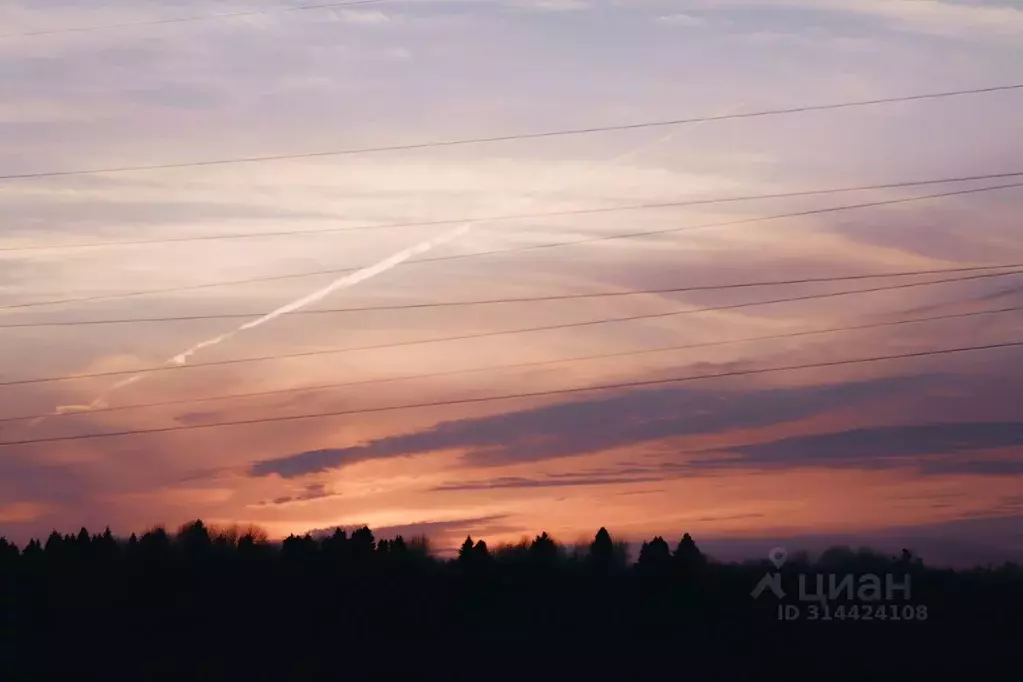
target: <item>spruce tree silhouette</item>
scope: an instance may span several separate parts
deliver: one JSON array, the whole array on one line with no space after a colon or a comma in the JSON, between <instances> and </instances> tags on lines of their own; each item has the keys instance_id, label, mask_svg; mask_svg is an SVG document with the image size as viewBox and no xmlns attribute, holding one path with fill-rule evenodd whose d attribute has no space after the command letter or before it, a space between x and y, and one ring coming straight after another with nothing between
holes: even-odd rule
<instances>
[{"instance_id":1,"label":"spruce tree silhouette","mask_svg":"<svg viewBox=\"0 0 1023 682\"><path fill-rule=\"evenodd\" d=\"M121 551L120 545L108 525L102 535L97 535L93 540L93 554L96 560L105 566L112 564L118 559Z\"/></svg>"},{"instance_id":2,"label":"spruce tree silhouette","mask_svg":"<svg viewBox=\"0 0 1023 682\"><path fill-rule=\"evenodd\" d=\"M344 529L337 527L332 534L321 542L321 550L325 556L332 565L332 570L338 570L348 563L350 556L350 552L349 539L347 533Z\"/></svg>"},{"instance_id":3,"label":"spruce tree silhouette","mask_svg":"<svg viewBox=\"0 0 1023 682\"><path fill-rule=\"evenodd\" d=\"M282 554L284 558L294 562L303 563L313 558L318 552L319 547L314 539L308 534L301 536L289 535L282 543Z\"/></svg>"},{"instance_id":4,"label":"spruce tree silhouette","mask_svg":"<svg viewBox=\"0 0 1023 682\"><path fill-rule=\"evenodd\" d=\"M602 526L596 534L589 548L588 560L591 568L599 574L608 574L613 570L615 561L615 547L609 532Z\"/></svg>"},{"instance_id":5,"label":"spruce tree silhouette","mask_svg":"<svg viewBox=\"0 0 1023 682\"><path fill-rule=\"evenodd\" d=\"M376 543L374 535L367 526L363 526L352 533L349 543L353 560L360 562L365 562L372 559L375 549Z\"/></svg>"},{"instance_id":6,"label":"spruce tree silhouette","mask_svg":"<svg viewBox=\"0 0 1023 682\"><path fill-rule=\"evenodd\" d=\"M394 574L408 575L413 563L414 557L404 539L401 535L397 535L389 541L389 547L387 567Z\"/></svg>"},{"instance_id":7,"label":"spruce tree silhouette","mask_svg":"<svg viewBox=\"0 0 1023 682\"><path fill-rule=\"evenodd\" d=\"M544 531L533 540L529 547L528 553L533 564L538 567L546 569L553 568L557 563L559 556L559 550L558 546L552 538Z\"/></svg>"},{"instance_id":8,"label":"spruce tree silhouette","mask_svg":"<svg viewBox=\"0 0 1023 682\"><path fill-rule=\"evenodd\" d=\"M669 573L672 563L672 557L669 545L662 537L656 536L649 542L643 542L638 557L637 566L644 574L652 576L664 576Z\"/></svg>"},{"instance_id":9,"label":"spruce tree silhouette","mask_svg":"<svg viewBox=\"0 0 1023 682\"><path fill-rule=\"evenodd\" d=\"M455 562L465 574L477 575L487 571L492 559L485 541L481 540L474 542L471 536L467 536L465 540L460 546Z\"/></svg>"},{"instance_id":10,"label":"spruce tree silhouette","mask_svg":"<svg viewBox=\"0 0 1023 682\"><path fill-rule=\"evenodd\" d=\"M69 549L73 558L72 560L75 564L78 571L82 571L87 564L91 556L92 545L91 541L91 537L87 529L82 527Z\"/></svg>"},{"instance_id":11,"label":"spruce tree silhouette","mask_svg":"<svg viewBox=\"0 0 1023 682\"><path fill-rule=\"evenodd\" d=\"M17 558L20 554L17 545L9 541L4 536L0 536L0 561L11 561Z\"/></svg>"},{"instance_id":12,"label":"spruce tree silhouette","mask_svg":"<svg viewBox=\"0 0 1023 682\"><path fill-rule=\"evenodd\" d=\"M475 544L472 550L472 554L475 560L479 565L484 566L489 565L492 560L487 544L484 540L480 539Z\"/></svg>"},{"instance_id":13,"label":"spruce tree silhouette","mask_svg":"<svg viewBox=\"0 0 1023 682\"><path fill-rule=\"evenodd\" d=\"M27 544L22 553L22 556L29 561L34 563L40 561L44 556L42 547L40 543L37 539L32 539Z\"/></svg>"},{"instance_id":14,"label":"spruce tree silhouette","mask_svg":"<svg viewBox=\"0 0 1023 682\"><path fill-rule=\"evenodd\" d=\"M12 542L8 541L6 537L0 536L0 600L4 591L4 578L12 573L16 567L21 554L16 544ZM4 618L0 614L0 633L3 633L2 623ZM2 602L0 602L0 613L2 613L4 609Z\"/></svg>"},{"instance_id":15,"label":"spruce tree silhouette","mask_svg":"<svg viewBox=\"0 0 1023 682\"><path fill-rule=\"evenodd\" d=\"M691 576L697 575L705 568L706 560L689 533L685 533L679 543L673 556L674 563L677 571L684 575Z\"/></svg>"},{"instance_id":16,"label":"spruce tree silhouette","mask_svg":"<svg viewBox=\"0 0 1023 682\"><path fill-rule=\"evenodd\" d=\"M465 540L459 548L457 556L457 561L464 566L467 566L471 564L473 557L472 551L474 547L474 543L471 536L467 536Z\"/></svg>"},{"instance_id":17,"label":"spruce tree silhouette","mask_svg":"<svg viewBox=\"0 0 1023 682\"><path fill-rule=\"evenodd\" d=\"M200 519L181 526L176 537L176 544L187 554L195 556L205 556L213 546L213 542L209 532L204 523Z\"/></svg>"},{"instance_id":18,"label":"spruce tree silhouette","mask_svg":"<svg viewBox=\"0 0 1023 682\"><path fill-rule=\"evenodd\" d=\"M64 559L64 539L62 535L55 530L50 533L44 546L44 552L48 560L55 561Z\"/></svg>"}]
</instances>

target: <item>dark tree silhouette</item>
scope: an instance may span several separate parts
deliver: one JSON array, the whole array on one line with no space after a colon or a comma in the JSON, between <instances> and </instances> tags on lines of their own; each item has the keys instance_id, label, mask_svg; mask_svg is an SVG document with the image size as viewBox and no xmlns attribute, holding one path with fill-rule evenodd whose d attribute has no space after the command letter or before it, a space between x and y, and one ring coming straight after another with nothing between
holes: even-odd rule
<instances>
[{"instance_id":1,"label":"dark tree silhouette","mask_svg":"<svg viewBox=\"0 0 1023 682\"><path fill-rule=\"evenodd\" d=\"M368 559L372 556L375 549L375 538L371 530L368 527L364 526L354 531L350 539L351 555L356 561L363 561Z\"/></svg>"},{"instance_id":2,"label":"dark tree silhouette","mask_svg":"<svg viewBox=\"0 0 1023 682\"><path fill-rule=\"evenodd\" d=\"M32 562L37 562L43 558L43 550L40 542L36 539L31 539L22 552L23 557Z\"/></svg>"},{"instance_id":3,"label":"dark tree silhouette","mask_svg":"<svg viewBox=\"0 0 1023 682\"><path fill-rule=\"evenodd\" d=\"M673 558L676 569L686 575L694 575L702 571L706 564L706 560L689 533L685 533L679 543L674 553Z\"/></svg>"},{"instance_id":4,"label":"dark tree silhouette","mask_svg":"<svg viewBox=\"0 0 1023 682\"><path fill-rule=\"evenodd\" d=\"M120 546L109 527L106 527L103 533L94 537L92 541L92 546L93 554L100 563L108 564L117 559L120 552Z\"/></svg>"},{"instance_id":5,"label":"dark tree silhouette","mask_svg":"<svg viewBox=\"0 0 1023 682\"><path fill-rule=\"evenodd\" d=\"M6 537L0 536L0 565L9 565L16 561L20 554L19 550L16 544L8 541Z\"/></svg>"},{"instance_id":6,"label":"dark tree silhouette","mask_svg":"<svg viewBox=\"0 0 1023 682\"><path fill-rule=\"evenodd\" d=\"M640 570L649 575L668 575L672 562L671 551L667 542L661 536L656 536L651 541L642 543L639 554L637 565Z\"/></svg>"},{"instance_id":7,"label":"dark tree silhouette","mask_svg":"<svg viewBox=\"0 0 1023 682\"><path fill-rule=\"evenodd\" d=\"M285 558L294 561L301 562L311 558L318 553L319 547L314 539L308 534L301 536L290 535L282 542L282 553Z\"/></svg>"},{"instance_id":8,"label":"dark tree silhouette","mask_svg":"<svg viewBox=\"0 0 1023 682\"><path fill-rule=\"evenodd\" d=\"M196 520L181 527L176 537L176 542L185 552L200 555L205 553L212 548L213 543L209 531L201 520Z\"/></svg>"},{"instance_id":9,"label":"dark tree silhouette","mask_svg":"<svg viewBox=\"0 0 1023 682\"><path fill-rule=\"evenodd\" d=\"M471 574L485 571L490 564L492 558L486 543L482 540L475 542L472 540L471 536L467 536L465 540L460 547L456 559L457 564L466 572Z\"/></svg>"},{"instance_id":10,"label":"dark tree silhouette","mask_svg":"<svg viewBox=\"0 0 1023 682\"><path fill-rule=\"evenodd\" d=\"M337 527L331 535L322 541L321 546L324 556L336 565L346 562L349 558L350 551L349 540L347 533L344 529Z\"/></svg>"},{"instance_id":11,"label":"dark tree silhouette","mask_svg":"<svg viewBox=\"0 0 1023 682\"><path fill-rule=\"evenodd\" d=\"M250 557L254 555L257 549L255 538L251 534L246 534L239 538L237 545L237 550L240 556L244 558Z\"/></svg>"},{"instance_id":12,"label":"dark tree silhouette","mask_svg":"<svg viewBox=\"0 0 1023 682\"><path fill-rule=\"evenodd\" d=\"M471 536L467 536L465 540L460 547L458 553L457 558L460 563L464 565L471 565L473 558L474 543Z\"/></svg>"},{"instance_id":13,"label":"dark tree silhouette","mask_svg":"<svg viewBox=\"0 0 1023 682\"><path fill-rule=\"evenodd\" d=\"M492 559L487 545L485 541L481 539L476 542L473 548L472 553L478 564L485 565L489 563Z\"/></svg>"},{"instance_id":14,"label":"dark tree silhouette","mask_svg":"<svg viewBox=\"0 0 1023 682\"><path fill-rule=\"evenodd\" d=\"M599 573L610 573L614 567L615 559L615 548L614 543L608 531L602 526L596 534L589 548L588 560L592 568Z\"/></svg>"},{"instance_id":15,"label":"dark tree silhouette","mask_svg":"<svg viewBox=\"0 0 1023 682\"><path fill-rule=\"evenodd\" d=\"M1023 634L1023 571L1015 564L964 571L930 568L908 549L895 557L865 549L831 548L814 563L794 552L783 574L792 579L797 570L809 585L870 577L912 587L912 602L870 603L885 610L869 626L840 629L840 623L779 620L779 600L771 593L755 599L750 592L774 567L766 560L738 564L710 563L687 533L673 552L661 536L642 543L635 566L624 565L621 545L602 527L585 553L565 553L546 532L512 546L490 546L468 536L454 560L431 557L425 539L377 538L368 527L321 536L292 535L277 544L258 529L214 528L195 520L172 535L159 527L120 542L109 529L97 535L50 533L44 546L33 538L23 550L0 537L0 679L65 679L61 665L89 679L132 680L168 676L174 679L303 679L337 675L337 658L328 654L335 642L347 642L359 653L365 642L439 638L446 642L528 633L548 641L612 642L618 647L634 638L646 643L662 639L683 648L689 667L697 659L730 680L760 676L775 652L790 652L813 671L854 670L861 663L875 662L870 671L860 665L858 679L945 679L949 671L964 671L977 680L984 666L1011 662ZM112 640L122 647L115 666L107 659L101 676L82 671ZM264 669L271 652L281 647L312 652L288 659L280 675ZM607 676L602 661L590 677ZM1007 679L986 669L982 679Z\"/></svg>"},{"instance_id":16,"label":"dark tree silhouette","mask_svg":"<svg viewBox=\"0 0 1023 682\"><path fill-rule=\"evenodd\" d=\"M158 526L144 533L139 541L139 547L142 552L151 557L156 557L164 555L169 552L171 545L171 538L164 528Z\"/></svg>"},{"instance_id":17,"label":"dark tree silhouette","mask_svg":"<svg viewBox=\"0 0 1023 682\"><path fill-rule=\"evenodd\" d=\"M536 565L544 567L552 567L558 559L559 551L558 546L553 539L549 536L547 532L543 532L535 538L529 546L529 556Z\"/></svg>"},{"instance_id":18,"label":"dark tree silhouette","mask_svg":"<svg viewBox=\"0 0 1023 682\"><path fill-rule=\"evenodd\" d=\"M43 547L44 554L49 562L53 563L65 561L72 552L73 541L65 541L64 537L56 531L52 531L48 537Z\"/></svg>"}]
</instances>

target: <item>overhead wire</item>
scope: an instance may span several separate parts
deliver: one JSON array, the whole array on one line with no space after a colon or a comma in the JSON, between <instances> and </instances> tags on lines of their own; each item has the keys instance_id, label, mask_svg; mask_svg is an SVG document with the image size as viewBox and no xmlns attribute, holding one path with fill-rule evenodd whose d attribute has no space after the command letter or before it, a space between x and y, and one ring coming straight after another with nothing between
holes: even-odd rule
<instances>
[{"instance_id":1,"label":"overhead wire","mask_svg":"<svg viewBox=\"0 0 1023 682\"><path fill-rule=\"evenodd\" d=\"M487 223L594 215L625 212L701 206L767 200L796 198L858 192L905 188L1011 178L1023 176L1023 170L1000 173L876 184L761 194L626 205L475 217L362 225L350 227L286 230L269 232L252 232L98 242L0 247L0 253L15 253L110 248L243 239L256 239L343 233L371 230L447 226L470 222Z\"/></svg>"},{"instance_id":2,"label":"overhead wire","mask_svg":"<svg viewBox=\"0 0 1023 682\"><path fill-rule=\"evenodd\" d=\"M272 355L258 357L229 359L182 365L167 365L129 370L121 370L28 379L1 381L0 387L18 386L128 375L139 375L163 372L263 362L365 351L370 351L523 334L672 317L710 312L725 311L776 304L815 300L960 282L1023 274L1023 270L1003 273L989 273L922 282L907 283L863 289L815 294L733 304L636 315L506 330L491 331L428 339L419 339L409 341Z\"/></svg>"},{"instance_id":3,"label":"overhead wire","mask_svg":"<svg viewBox=\"0 0 1023 682\"><path fill-rule=\"evenodd\" d=\"M386 305L342 308L289 311L286 316L311 316L376 312L438 309L511 304L524 304L671 294L734 290L739 289L870 280L1023 268L1023 262L991 265L918 270L838 276L801 278L782 280L767 280L711 285L695 285L680 287L540 296ZM175 322L244 319L263 316L266 312L245 312L196 315L137 318L116 318L85 320L58 320L6 323L0 323L0 329L11 329L169 323Z\"/></svg>"},{"instance_id":4,"label":"overhead wire","mask_svg":"<svg viewBox=\"0 0 1023 682\"><path fill-rule=\"evenodd\" d=\"M221 395L92 408L87 410L52 414L6 417L0 418L0 423L35 420L45 418L84 416L100 413L120 412L130 410L214 402L329 390L352 387L500 371L511 369L521 369L606 359L691 350L749 343L789 339L949 320L969 318L1023 311L1023 305L1004 308L965 312L817 329L741 338L692 343L643 349L586 355L546 360L510 363L472 368L448 370L425 373L316 385L312 385Z\"/></svg>"},{"instance_id":5,"label":"overhead wire","mask_svg":"<svg viewBox=\"0 0 1023 682\"><path fill-rule=\"evenodd\" d=\"M510 248L421 258L399 263L396 268L422 264L477 258L611 241L622 240L762 223L777 220L903 204L934 199L968 195L1023 187L1023 182L1003 185L952 191L903 198L882 200L741 219L629 233L594 236L575 240L525 245ZM357 271L362 267L327 269L290 274L259 277L131 292L124 292L1 305L0 311L121 299L135 297L191 291L338 274Z\"/></svg>"},{"instance_id":6,"label":"overhead wire","mask_svg":"<svg viewBox=\"0 0 1023 682\"><path fill-rule=\"evenodd\" d=\"M133 436L285 422L305 421L366 414L536 398L614 390L651 387L708 380L881 362L939 356L951 354L1023 347L1023 341L1009 342L940 349L907 353L773 367L730 371L718 373L637 381L469 398L420 402L387 406L269 417L254 419L214 422L203 424L180 424L174 426L27 439L11 441L0 441L0 448L48 443L103 439Z\"/></svg>"},{"instance_id":7,"label":"overhead wire","mask_svg":"<svg viewBox=\"0 0 1023 682\"><path fill-rule=\"evenodd\" d=\"M0 181L80 176L116 173L220 166L289 160L347 156L461 146L584 135L607 132L637 130L721 121L757 118L882 105L1023 90L1023 83L985 87L816 105L771 109L749 112L610 125L481 137L429 141L425 142L297 153L280 154L146 165L129 165L87 169L17 173L0 175Z\"/></svg>"}]
</instances>

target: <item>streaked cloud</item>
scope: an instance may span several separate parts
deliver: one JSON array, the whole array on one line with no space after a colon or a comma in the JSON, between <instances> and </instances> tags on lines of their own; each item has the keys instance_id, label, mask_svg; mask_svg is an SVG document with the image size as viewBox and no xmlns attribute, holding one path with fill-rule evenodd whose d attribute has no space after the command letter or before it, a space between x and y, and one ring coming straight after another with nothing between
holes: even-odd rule
<instances>
[{"instance_id":1,"label":"streaked cloud","mask_svg":"<svg viewBox=\"0 0 1023 682\"><path fill-rule=\"evenodd\" d=\"M872 404L897 392L903 394L932 392L945 380L939 376L911 376L833 385L763 389L750 387L729 391L685 387L642 391L620 396L553 405L485 417L442 423L424 432L389 437L348 448L320 450L287 455L256 463L251 472L257 476L277 475L288 478L326 471L368 458L409 456L425 452L453 450L463 451L466 464L485 466L544 460L637 445L651 441L761 427L805 418L839 408L868 411ZM947 430L907 427L903 430L872 430L835 435L836 441L794 440L789 465L804 464L822 450L840 460L861 463L876 444L883 455L933 454L942 442L959 443L960 437L974 427L984 443L1015 445L1019 437L1018 424L1000 424L989 434L982 424L973 427L948 425ZM789 452L790 444L748 446L751 457L738 465L759 466L761 448L766 462ZM889 448L903 436L916 450L892 452ZM516 479L500 479L496 487L539 485Z\"/></svg>"},{"instance_id":2,"label":"streaked cloud","mask_svg":"<svg viewBox=\"0 0 1023 682\"><path fill-rule=\"evenodd\" d=\"M833 433L794 437L775 441L727 448L727 453L739 456L735 458L691 461L693 466L755 468L815 465L861 467L889 466L914 468L926 473L982 474L1016 476L1023 474L1023 422L976 422L964 423L944 422L938 423L852 429Z\"/></svg>"},{"instance_id":3,"label":"streaked cloud","mask_svg":"<svg viewBox=\"0 0 1023 682\"><path fill-rule=\"evenodd\" d=\"M664 24L689 28L706 26L708 22L704 19L683 13L674 13L657 17L657 21Z\"/></svg>"}]
</instances>

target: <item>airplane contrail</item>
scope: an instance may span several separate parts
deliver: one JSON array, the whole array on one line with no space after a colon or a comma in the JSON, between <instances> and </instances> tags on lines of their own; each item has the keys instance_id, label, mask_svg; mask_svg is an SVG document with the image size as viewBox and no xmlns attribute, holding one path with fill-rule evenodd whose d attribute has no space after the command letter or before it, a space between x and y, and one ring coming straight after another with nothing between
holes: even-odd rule
<instances>
[{"instance_id":1,"label":"airplane contrail","mask_svg":"<svg viewBox=\"0 0 1023 682\"><path fill-rule=\"evenodd\" d=\"M259 327L281 316L304 308L325 298L336 291L350 287L386 272L415 256L426 253L469 232L478 225L487 223L487 218L474 221L469 221L440 235L402 250L376 263L341 277L323 287L240 326L233 330L200 342L165 361L165 365L185 365L190 357L202 350L222 343L243 332ZM56 406L54 414L65 414L71 412L85 412L107 406L107 399L112 393L140 381L144 375L136 375L114 384L89 404ZM666 142L677 135L679 131L675 130L655 140L641 145L609 159L598 162L586 169L580 177L584 178L602 168L614 165ZM534 193L525 197L523 203L527 204L541 197L545 193ZM32 427L40 423L41 419L33 422Z\"/></svg>"},{"instance_id":2,"label":"airplane contrail","mask_svg":"<svg viewBox=\"0 0 1023 682\"><path fill-rule=\"evenodd\" d=\"M233 330L200 342L166 360L165 365L185 365L191 356L204 349L224 342L241 333L261 326L281 316L304 308L325 298L337 290L349 287L376 276L415 256L425 253L454 239L469 231L474 226L471 222L394 254L372 265L337 279L324 287L278 308ZM69 412L83 412L106 406L106 399L114 392L135 383L141 379L141 375L136 375L115 384L88 405L69 405L56 407L57 415Z\"/></svg>"}]
</instances>

